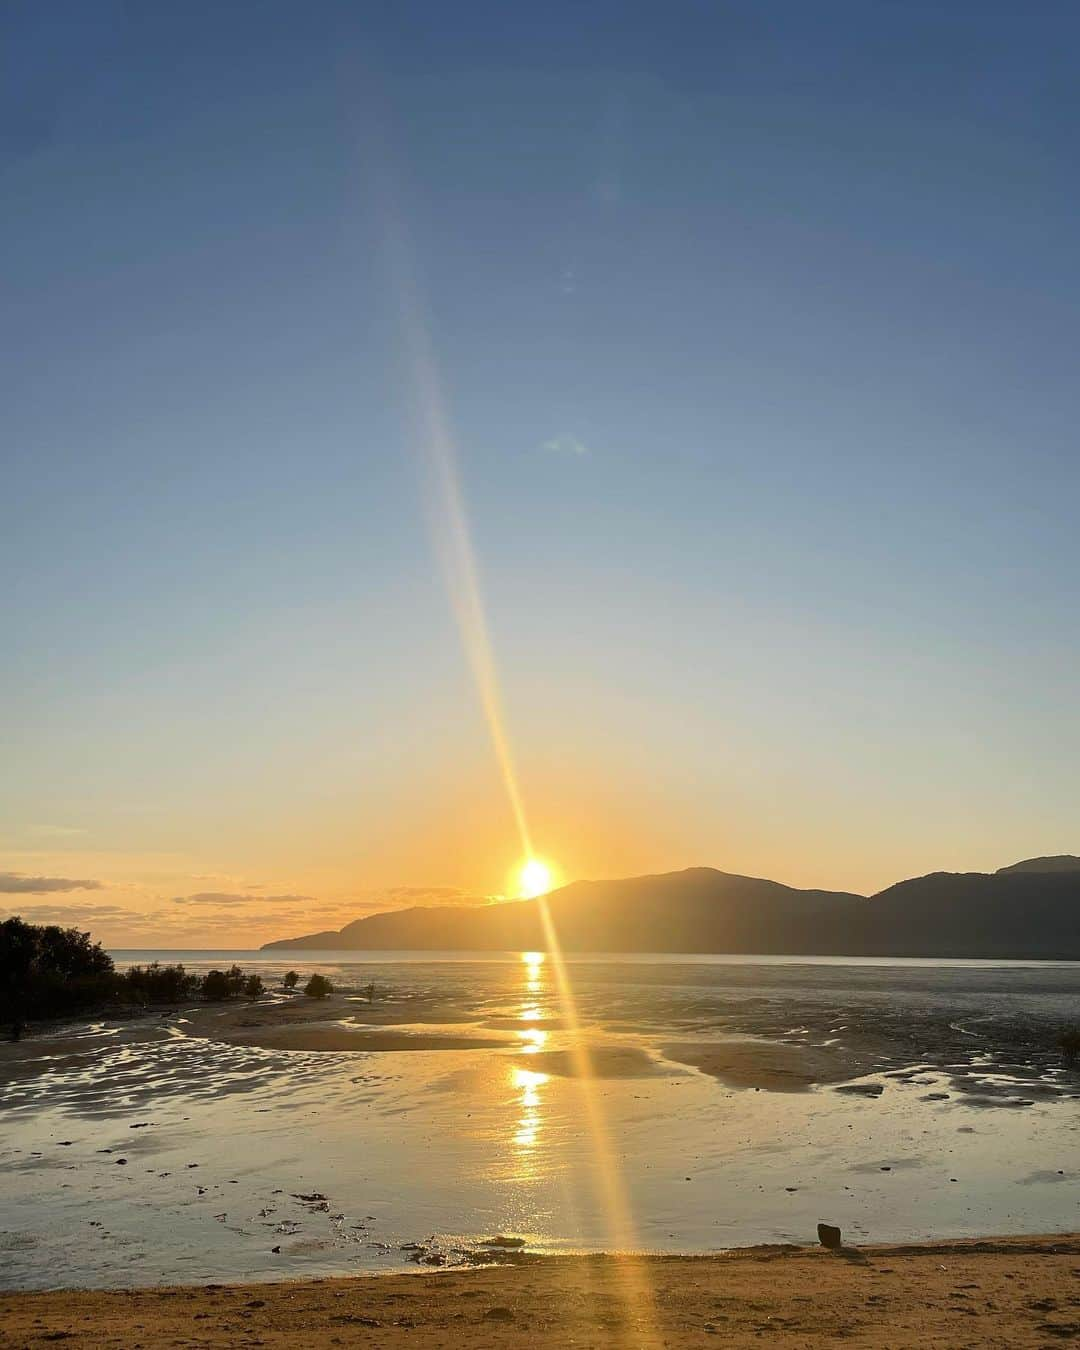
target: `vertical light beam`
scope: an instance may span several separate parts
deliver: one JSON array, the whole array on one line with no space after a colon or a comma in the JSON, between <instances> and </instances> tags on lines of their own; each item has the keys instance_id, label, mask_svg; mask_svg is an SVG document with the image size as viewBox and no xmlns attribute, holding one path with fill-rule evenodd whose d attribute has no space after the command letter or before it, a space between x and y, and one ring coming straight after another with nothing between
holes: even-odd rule
<instances>
[{"instance_id":1,"label":"vertical light beam","mask_svg":"<svg viewBox=\"0 0 1080 1350\"><path fill-rule=\"evenodd\" d=\"M398 225L387 225L387 250L398 299L404 353L412 401L410 407L425 485L426 508L445 583L487 726L525 859L533 857L532 843L506 720L495 658L488 628L479 576L460 481L455 444L430 336L430 330Z\"/></svg>"},{"instance_id":2,"label":"vertical light beam","mask_svg":"<svg viewBox=\"0 0 1080 1350\"><path fill-rule=\"evenodd\" d=\"M430 324L416 283L403 225L385 195L382 204L385 253L397 304L417 444L424 477L427 512L453 611L476 687L525 860L533 859L532 843L509 734L457 464L456 447L430 335ZM538 903L580 1087L592 1144L599 1201L609 1229L616 1285L626 1306L630 1343L640 1348L661 1345L653 1293L642 1268L631 1253L637 1246L631 1212L596 1090L587 1040L583 1034L569 975L547 901L542 895Z\"/></svg>"}]
</instances>

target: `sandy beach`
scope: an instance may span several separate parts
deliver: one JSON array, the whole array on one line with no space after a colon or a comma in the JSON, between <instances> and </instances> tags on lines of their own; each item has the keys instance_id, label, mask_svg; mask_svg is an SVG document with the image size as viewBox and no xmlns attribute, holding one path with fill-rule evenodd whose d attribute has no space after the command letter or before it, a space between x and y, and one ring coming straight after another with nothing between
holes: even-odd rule
<instances>
[{"instance_id":1,"label":"sandy beach","mask_svg":"<svg viewBox=\"0 0 1080 1350\"><path fill-rule=\"evenodd\" d=\"M16 1350L70 1340L81 1346L333 1346L518 1347L537 1343L591 1347L683 1347L774 1344L897 1347L932 1346L1043 1346L1080 1337L1080 1237L1072 1235L900 1247L880 1246L830 1253L823 1249L753 1248L714 1256L538 1258L507 1266L441 1273L109 1292L67 1291L0 1295L0 1345Z\"/></svg>"}]
</instances>

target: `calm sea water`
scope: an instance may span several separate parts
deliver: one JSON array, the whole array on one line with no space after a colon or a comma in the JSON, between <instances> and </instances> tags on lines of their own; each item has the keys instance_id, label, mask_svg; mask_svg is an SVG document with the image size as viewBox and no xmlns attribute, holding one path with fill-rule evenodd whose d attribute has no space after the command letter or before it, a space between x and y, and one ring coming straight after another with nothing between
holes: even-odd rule
<instances>
[{"instance_id":1,"label":"calm sea water","mask_svg":"<svg viewBox=\"0 0 1080 1350\"><path fill-rule=\"evenodd\" d=\"M284 952L255 949L115 949L109 952L120 967L153 961L182 962L198 967L236 963L252 967L288 970L302 964L312 969L334 964L343 968L389 965L450 964L465 965L483 964L516 965L523 955L519 952L415 951L363 951L320 950ZM804 956L644 953L568 955L569 964L600 965L784 967L793 966L856 968L863 967L882 968L900 972L912 969L926 968L956 971L985 969L1005 972L1019 970L1072 971L1080 975L1080 961L1006 961L1002 960L832 956L828 955Z\"/></svg>"},{"instance_id":2,"label":"calm sea water","mask_svg":"<svg viewBox=\"0 0 1080 1350\"><path fill-rule=\"evenodd\" d=\"M101 1024L56 1035L45 1061L8 1055L0 1082L0 1282L10 1287L253 1278L397 1268L419 1257L454 1261L489 1236L512 1233L540 1251L631 1247L688 1252L762 1241L812 1241L818 1219L840 1223L854 1241L1080 1229L1080 1082L1055 1045L1063 1026L1080 1023L1080 964L749 958L612 957L572 960L568 967L574 1007L603 1074L587 1083L558 1069L574 1037L552 964L512 954L129 952L114 952L118 963L182 960L196 971L237 961L274 982L288 969L327 974L347 997L374 982L382 1023L504 1039L496 1048L326 1053L223 1044L167 1019ZM859 1062L853 1081L793 1094L735 1086L684 1062L687 1048L749 1040ZM367 1003L359 996L331 1013L339 1027L365 1021ZM614 1174L619 1203L599 1179Z\"/></svg>"}]
</instances>

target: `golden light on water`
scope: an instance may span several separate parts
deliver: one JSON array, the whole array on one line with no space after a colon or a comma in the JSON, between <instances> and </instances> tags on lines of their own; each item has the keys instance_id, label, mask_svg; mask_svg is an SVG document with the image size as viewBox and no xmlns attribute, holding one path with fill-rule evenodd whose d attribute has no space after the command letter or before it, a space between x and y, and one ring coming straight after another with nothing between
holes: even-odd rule
<instances>
[{"instance_id":1,"label":"golden light on water","mask_svg":"<svg viewBox=\"0 0 1080 1350\"><path fill-rule=\"evenodd\" d=\"M547 1074L516 1068L512 1072L512 1086L520 1093L520 1112L513 1140L519 1152L529 1153L535 1147L542 1127L540 1088L550 1080Z\"/></svg>"},{"instance_id":2,"label":"golden light on water","mask_svg":"<svg viewBox=\"0 0 1080 1350\"><path fill-rule=\"evenodd\" d=\"M513 1072L514 1085L521 1091L522 1106L534 1108L540 1105L538 1089L550 1080L548 1074L515 1068Z\"/></svg>"},{"instance_id":3,"label":"golden light on water","mask_svg":"<svg viewBox=\"0 0 1080 1350\"><path fill-rule=\"evenodd\" d=\"M548 1033L544 1030L537 1028L528 1028L517 1031L518 1036L523 1043L523 1052L527 1054L535 1054L544 1046L548 1038Z\"/></svg>"},{"instance_id":4,"label":"golden light on water","mask_svg":"<svg viewBox=\"0 0 1080 1350\"><path fill-rule=\"evenodd\" d=\"M529 994L538 994L543 985L543 968L546 957L544 952L529 951L522 953L521 959L524 966L524 974L526 990ZM536 1020L539 1016L539 1009L533 1004L533 1016L528 1018L528 1012L523 1013L524 1020Z\"/></svg>"}]
</instances>

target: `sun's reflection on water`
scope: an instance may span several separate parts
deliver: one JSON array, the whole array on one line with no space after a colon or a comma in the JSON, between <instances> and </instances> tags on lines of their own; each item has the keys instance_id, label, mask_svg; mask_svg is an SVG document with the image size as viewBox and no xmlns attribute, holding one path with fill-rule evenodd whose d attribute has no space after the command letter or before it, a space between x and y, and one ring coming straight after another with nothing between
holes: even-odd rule
<instances>
[{"instance_id":1,"label":"sun's reflection on water","mask_svg":"<svg viewBox=\"0 0 1080 1350\"><path fill-rule=\"evenodd\" d=\"M527 992L536 993L543 987L544 979L543 967L546 960L546 953L538 951L529 951L521 953L521 960L525 968L525 987Z\"/></svg>"},{"instance_id":2,"label":"sun's reflection on water","mask_svg":"<svg viewBox=\"0 0 1080 1350\"><path fill-rule=\"evenodd\" d=\"M515 1067L511 1070L513 1087L520 1093L520 1113L516 1123L514 1142L519 1152L530 1152L535 1146L543 1124L541 1112L542 1102L541 1088L549 1082L549 1075Z\"/></svg>"},{"instance_id":3,"label":"sun's reflection on water","mask_svg":"<svg viewBox=\"0 0 1080 1350\"><path fill-rule=\"evenodd\" d=\"M550 1081L548 1074L512 1065L510 1072L512 1087L518 1095L519 1111L512 1140L520 1162L525 1163L524 1174L526 1178L537 1175L536 1169L526 1161L535 1148L543 1126L541 1089ZM545 952L522 952L522 960L525 999L519 1015L522 1022L535 1023L542 1020L544 1014L539 1000L545 985ZM517 1031L524 1054L535 1054L543 1048L550 1034L538 1026L527 1026Z\"/></svg>"}]
</instances>

